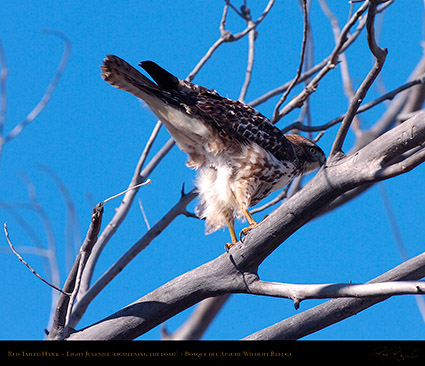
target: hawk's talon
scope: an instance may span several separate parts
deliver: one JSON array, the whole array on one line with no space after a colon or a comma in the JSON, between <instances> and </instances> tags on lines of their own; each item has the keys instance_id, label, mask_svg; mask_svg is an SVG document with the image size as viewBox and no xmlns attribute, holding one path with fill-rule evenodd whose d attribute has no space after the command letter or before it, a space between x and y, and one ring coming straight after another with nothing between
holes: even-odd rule
<instances>
[{"instance_id":1,"label":"hawk's talon","mask_svg":"<svg viewBox=\"0 0 425 366\"><path fill-rule=\"evenodd\" d=\"M225 251L228 252L229 252L230 248L234 246L234 243L226 243L224 246Z\"/></svg>"},{"instance_id":2,"label":"hawk's talon","mask_svg":"<svg viewBox=\"0 0 425 366\"><path fill-rule=\"evenodd\" d=\"M253 220L248 227L243 228L239 234L239 240L242 240L242 237L247 235L249 231L259 225L261 223L259 223L252 219ZM265 215L261 221L262 222L270 215Z\"/></svg>"},{"instance_id":3,"label":"hawk's talon","mask_svg":"<svg viewBox=\"0 0 425 366\"><path fill-rule=\"evenodd\" d=\"M260 224L256 222L249 225L249 226L244 228L240 231L239 238L241 241L242 239L242 237L247 235L251 229L252 230L255 227L259 225Z\"/></svg>"}]
</instances>

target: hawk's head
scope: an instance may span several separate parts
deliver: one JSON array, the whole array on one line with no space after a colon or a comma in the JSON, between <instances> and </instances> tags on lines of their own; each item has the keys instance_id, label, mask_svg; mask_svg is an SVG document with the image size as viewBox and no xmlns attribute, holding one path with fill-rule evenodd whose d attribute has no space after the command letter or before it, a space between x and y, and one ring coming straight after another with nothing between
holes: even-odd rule
<instances>
[{"instance_id":1,"label":"hawk's head","mask_svg":"<svg viewBox=\"0 0 425 366\"><path fill-rule=\"evenodd\" d=\"M289 134L284 136L291 142L293 146L299 162L302 174L307 173L319 168L321 166L326 163L326 157L322 149L310 140L304 137L297 134Z\"/></svg>"}]
</instances>

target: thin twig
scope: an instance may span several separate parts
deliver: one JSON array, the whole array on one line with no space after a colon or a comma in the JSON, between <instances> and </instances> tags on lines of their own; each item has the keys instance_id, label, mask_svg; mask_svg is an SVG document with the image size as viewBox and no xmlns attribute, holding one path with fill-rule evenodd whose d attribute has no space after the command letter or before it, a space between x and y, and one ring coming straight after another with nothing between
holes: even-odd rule
<instances>
[{"instance_id":1,"label":"thin twig","mask_svg":"<svg viewBox=\"0 0 425 366\"><path fill-rule=\"evenodd\" d=\"M307 39L306 52L305 59L303 67L303 71L310 69L314 64L314 42L312 30L310 23L307 30ZM308 98L306 102L301 109L299 117L299 120L305 121L306 125L312 125L312 120L311 105ZM307 10L310 14L311 6L311 1L307 1L308 8ZM312 133L308 132L306 137L310 139L312 138ZM305 82L305 87L312 80L309 78ZM298 1L301 3L301 0Z\"/></svg>"},{"instance_id":2,"label":"thin twig","mask_svg":"<svg viewBox=\"0 0 425 366\"><path fill-rule=\"evenodd\" d=\"M273 6L275 2L275 0L269 0L268 4L267 4L265 9L260 17L258 17L256 21L253 24L249 26L244 30L243 31L236 34L232 36L232 41L240 39L246 35L254 29L262 22L269 12Z\"/></svg>"},{"instance_id":3,"label":"thin twig","mask_svg":"<svg viewBox=\"0 0 425 366\"><path fill-rule=\"evenodd\" d=\"M276 105L273 114L271 121L272 123L276 123L280 119L286 114L289 113L290 109L283 112L278 111L285 101L287 97L291 91L297 83L300 78L302 72L304 61L309 29L309 24L308 15L307 0L302 0L303 16L304 25L303 30L303 35L300 60L296 75L295 77Z\"/></svg>"},{"instance_id":4,"label":"thin twig","mask_svg":"<svg viewBox=\"0 0 425 366\"><path fill-rule=\"evenodd\" d=\"M420 149L422 150L416 151L412 155L408 155L402 160L396 163L384 167L376 173L376 181L392 178L405 173L413 169L424 162L425 162L425 148Z\"/></svg>"},{"instance_id":5,"label":"thin twig","mask_svg":"<svg viewBox=\"0 0 425 366\"><path fill-rule=\"evenodd\" d=\"M222 17L220 24L220 38L215 42L201 59L195 67L189 74L185 80L192 81L197 74L200 70L211 57L218 47L224 43L229 42L233 42L238 40L242 38L250 32L254 30L264 19L271 9L275 1L276 0L270 0L262 14L257 20L253 22L242 31L238 33L233 35L230 31L225 30L226 19L229 5L227 1L225 4Z\"/></svg>"},{"instance_id":6,"label":"thin twig","mask_svg":"<svg viewBox=\"0 0 425 366\"><path fill-rule=\"evenodd\" d=\"M399 250L400 255L403 261L409 260L407 254L406 247L402 238L400 230L389 198L384 182L378 183L378 187L381 198L390 226L393 236Z\"/></svg>"},{"instance_id":7,"label":"thin twig","mask_svg":"<svg viewBox=\"0 0 425 366\"><path fill-rule=\"evenodd\" d=\"M194 189L189 192L182 194L180 200L148 231L107 270L99 278L86 292L81 293L72 315L71 326L75 327L79 320L80 320L89 304L100 292L107 284L113 280L132 259L152 242L157 236L161 234L166 227L178 216L186 213L186 207L197 195L196 189Z\"/></svg>"},{"instance_id":8,"label":"thin twig","mask_svg":"<svg viewBox=\"0 0 425 366\"><path fill-rule=\"evenodd\" d=\"M70 321L74 304L78 294L81 282L83 271L85 266L87 262L88 254L86 251L82 251L78 259L78 265L77 272L75 276L75 284L71 295L69 301L66 312L64 329L62 333L61 339L64 339L68 333Z\"/></svg>"},{"instance_id":9,"label":"thin twig","mask_svg":"<svg viewBox=\"0 0 425 366\"><path fill-rule=\"evenodd\" d=\"M44 227L47 239L47 246L52 255L50 258L50 266L51 270L50 274L52 282L58 287L60 283L60 274L59 267L56 254L56 241L53 226L51 221L47 213L43 207L40 203L37 198L37 194L35 186L31 179L25 174L21 173L20 175L24 182L28 191L28 195L31 202L29 204L25 205L37 213ZM52 299L52 303L56 300L55 298L56 293L52 293L53 297Z\"/></svg>"},{"instance_id":10,"label":"thin twig","mask_svg":"<svg viewBox=\"0 0 425 366\"><path fill-rule=\"evenodd\" d=\"M126 217L131 207L138 190L137 188L133 189L130 189L124 196L120 204L113 217L103 230L94 249L92 254L88 260L88 263L84 272L81 287L81 289L84 293L89 287L96 263L100 255L104 248ZM142 154L136 167L135 171L131 180L129 188L133 187L147 178L172 148L175 144L173 138L170 138L162 147L142 170L143 164L147 155L147 146ZM154 132L158 133L159 129L155 127ZM154 139L152 135L152 144Z\"/></svg>"},{"instance_id":11,"label":"thin twig","mask_svg":"<svg viewBox=\"0 0 425 366\"><path fill-rule=\"evenodd\" d=\"M425 74L423 74L418 77L383 95L377 98L370 102L364 104L357 109L356 114L362 113L387 100L391 100L398 94L416 85L425 84ZM307 132L316 132L326 130L332 127L343 120L346 114L345 113L322 125L312 126L307 126L299 122L295 122L289 125L281 130L285 133L292 130L299 130Z\"/></svg>"},{"instance_id":12,"label":"thin twig","mask_svg":"<svg viewBox=\"0 0 425 366\"><path fill-rule=\"evenodd\" d=\"M245 78L238 100L241 101L245 101L246 94L251 81L254 62L255 48L256 31L255 29L250 32L248 37L249 43L248 58L245 76ZM252 20L248 20L248 25L252 24Z\"/></svg>"},{"instance_id":13,"label":"thin twig","mask_svg":"<svg viewBox=\"0 0 425 366\"><path fill-rule=\"evenodd\" d=\"M7 227L7 223L5 221L4 226L4 230L6 238L10 247L12 251L18 258L35 276L54 289L60 292L66 296L70 296L70 293L68 293L64 291L58 287L54 285L45 279L34 270L19 254L15 249L10 239Z\"/></svg>"},{"instance_id":14,"label":"thin twig","mask_svg":"<svg viewBox=\"0 0 425 366\"><path fill-rule=\"evenodd\" d=\"M350 76L346 54L343 51L340 55L340 68L341 76L345 94L349 101L353 98L355 94L352 81ZM327 0L319 0L320 5L323 11L328 18L329 19L334 36L335 42L337 42L341 31L339 25L338 21L336 17L330 9L326 1ZM353 120L352 127L354 132L358 137L362 133L358 116L357 117L357 113Z\"/></svg>"},{"instance_id":15,"label":"thin twig","mask_svg":"<svg viewBox=\"0 0 425 366\"><path fill-rule=\"evenodd\" d=\"M355 32L349 37L347 36L354 25L361 17L363 13L367 10L369 3L367 0L348 21L342 30L337 44L330 55L324 60L309 71L302 74L298 80L299 83L317 72L317 74L304 89L304 90L295 97L279 112L284 115L296 108L301 107L309 95L316 91L320 80L331 70L335 68L338 62L338 58L339 54L349 47L354 41L366 23L360 22ZM276 91L282 89L286 90L291 84L286 83L282 86L272 91L250 103L253 106L263 102L275 94Z\"/></svg>"},{"instance_id":16,"label":"thin twig","mask_svg":"<svg viewBox=\"0 0 425 366\"><path fill-rule=\"evenodd\" d=\"M209 49L194 68L189 74L186 78L187 81L192 81L200 70L211 57L218 47L225 42L226 37L230 37L230 32L225 31L225 27L228 10L229 5L226 3L223 9L223 12L219 27L220 31L220 37Z\"/></svg>"},{"instance_id":17,"label":"thin twig","mask_svg":"<svg viewBox=\"0 0 425 366\"><path fill-rule=\"evenodd\" d=\"M369 10L367 16L367 39L369 47L376 59L372 68L356 92L350 103L349 107L336 136L329 156L334 156L342 151L342 146L349 129L352 121L360 105L368 91L383 67L387 53L387 49L381 49L376 43L374 35L374 21L376 13L377 4L375 1L369 0Z\"/></svg>"},{"instance_id":18,"label":"thin twig","mask_svg":"<svg viewBox=\"0 0 425 366\"><path fill-rule=\"evenodd\" d=\"M80 228L78 218L76 211L75 205L72 198L70 193L66 185L56 173L49 167L45 165L40 165L40 169L47 173L52 179L56 185L64 200L67 209L66 220L66 243L66 267L67 273L72 265L72 262L75 256L75 253L78 249L78 247L81 243L81 239Z\"/></svg>"},{"instance_id":19,"label":"thin twig","mask_svg":"<svg viewBox=\"0 0 425 366\"><path fill-rule=\"evenodd\" d=\"M150 225L145 211L142 203L141 198L138 199L139 207L140 209L144 220L148 230L150 230L151 226Z\"/></svg>"},{"instance_id":20,"label":"thin twig","mask_svg":"<svg viewBox=\"0 0 425 366\"><path fill-rule=\"evenodd\" d=\"M42 33L50 34L54 35L60 38L65 44L65 49L63 54L62 59L52 80L38 104L34 108L26 117L23 121L12 129L7 136L3 139L2 144L9 142L20 134L30 123L34 121L36 117L40 114L50 100L53 93L64 71L68 61L70 53L71 47L71 43L67 37L63 33L56 31L46 30Z\"/></svg>"},{"instance_id":21,"label":"thin twig","mask_svg":"<svg viewBox=\"0 0 425 366\"><path fill-rule=\"evenodd\" d=\"M7 103L7 93L6 82L8 74L8 68L7 66L6 55L0 38L0 65L1 69L0 78L0 91L1 95L0 106L0 138L3 138L3 134L6 117Z\"/></svg>"},{"instance_id":22,"label":"thin twig","mask_svg":"<svg viewBox=\"0 0 425 366\"><path fill-rule=\"evenodd\" d=\"M34 200L30 203L8 203L0 201L0 207L8 210L13 217L28 234L35 247L23 247L19 252L35 254L42 257L47 276L57 288L60 283L60 279L59 268L55 251L54 236L50 221L40 204ZM48 243L48 249L44 249L42 242L38 235L31 225L16 211L16 208L30 209L36 212L40 217L43 223L47 237ZM51 306L51 310L47 329L50 328L51 320L50 320L55 310L57 300L59 293L52 287Z\"/></svg>"},{"instance_id":23,"label":"thin twig","mask_svg":"<svg viewBox=\"0 0 425 366\"><path fill-rule=\"evenodd\" d=\"M284 188L276 197L263 205L252 210L249 212L252 214L258 213L265 210L270 207L280 202L284 199L287 198L288 192L290 185L290 184Z\"/></svg>"},{"instance_id":24,"label":"thin twig","mask_svg":"<svg viewBox=\"0 0 425 366\"><path fill-rule=\"evenodd\" d=\"M133 186L132 186L125 190L106 199L102 202L103 205L112 200L130 191L141 187L142 186L147 185L151 183L151 179L149 179L144 182Z\"/></svg>"}]
</instances>

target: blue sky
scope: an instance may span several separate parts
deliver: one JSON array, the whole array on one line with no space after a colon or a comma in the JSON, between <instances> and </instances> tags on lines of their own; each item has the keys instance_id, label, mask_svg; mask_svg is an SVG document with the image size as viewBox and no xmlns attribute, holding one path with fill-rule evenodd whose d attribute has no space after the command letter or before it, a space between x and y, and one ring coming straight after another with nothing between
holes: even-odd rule
<instances>
[{"instance_id":1,"label":"blue sky","mask_svg":"<svg viewBox=\"0 0 425 366\"><path fill-rule=\"evenodd\" d=\"M61 58L64 46L57 37L40 33L41 29L53 29L64 33L72 43L71 57L52 99L37 119L3 149L0 165L1 224L7 221L11 239L17 249L34 246L34 242L5 204L13 204L16 213L27 221L45 248L48 238L39 214L20 204L29 201L27 181L31 181L36 190L37 199L50 221L55 240L62 284L66 276L66 208L63 198L51 177L40 166L48 166L65 183L73 200L79 221L79 236L85 237L93 205L125 189L128 185L140 154L156 122L154 115L134 97L111 87L100 78L99 66L106 54L116 54L135 65L144 60L153 60L181 78L185 78L219 35L218 29L224 2L200 0L196 2L180 1L14 1L4 0L0 12L0 36L8 63L6 133L23 120L42 96ZM296 283L365 282L392 268L402 261L393 237L378 188L374 187L350 203L306 225L276 250L260 267L259 276L265 280ZM92 303L79 326L85 326L107 316L175 277L220 255L228 238L228 231L205 236L203 222L181 216L110 283ZM278 2L258 29L253 79L246 98L248 102L293 78L298 65L302 33L302 18L298 2ZM4 237L0 243L1 299L0 339L43 339L51 304L51 291L11 254ZM374 86L368 95L367 101L403 83L421 57L423 1L411 0L408 5L397 0L378 21L383 25L379 34L380 44L390 50L378 87ZM305 339L424 339L425 325L412 296L394 297ZM235 294L229 300L205 335L205 339L238 339L322 302L307 300L296 311L289 300ZM410 258L424 251L423 225L425 193L423 189L424 171L422 166L405 175L384 183ZM184 166L186 158L176 147L151 176L152 183L138 192L151 226L178 201L182 184L191 189L195 173ZM220 94L236 99L244 79L247 45L247 37L237 43L222 45L193 81L217 90ZM147 231L137 201L125 222L103 252L95 272L96 278ZM311 103L313 124L321 124L344 112L347 104L339 82L339 70L335 70L323 80ZM333 36L327 19L314 1L311 17L314 34L315 63L328 56L333 46ZM371 57L363 34L348 53L350 70L356 87L371 67ZM347 2L328 2L343 25L350 9ZM24 251L20 253L39 272L48 277L43 259ZM235 33L246 27L242 20L230 10L226 28ZM365 127L371 126L386 107L382 106L361 117ZM320 144L327 154L337 129L332 127L321 139ZM176 329L190 313L191 308L167 322L168 331ZM107 203L103 223L108 223L119 203L119 199ZM260 15L267 1L250 1L254 19ZM163 128L152 149L154 154L170 136ZM257 108L269 117L277 98ZM299 114L297 110L278 123L280 128L292 122ZM160 339L158 326L140 339ZM345 146L347 151L353 138L349 136Z\"/></svg>"}]
</instances>

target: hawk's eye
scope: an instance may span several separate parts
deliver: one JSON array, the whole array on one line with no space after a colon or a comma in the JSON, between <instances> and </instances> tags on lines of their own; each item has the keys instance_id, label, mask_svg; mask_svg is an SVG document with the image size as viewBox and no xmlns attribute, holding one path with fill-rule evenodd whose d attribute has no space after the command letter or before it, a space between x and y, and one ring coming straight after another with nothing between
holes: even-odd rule
<instances>
[{"instance_id":1,"label":"hawk's eye","mask_svg":"<svg viewBox=\"0 0 425 366\"><path fill-rule=\"evenodd\" d=\"M310 149L309 150L311 154L315 154L316 153L316 149L314 147L310 147Z\"/></svg>"}]
</instances>

